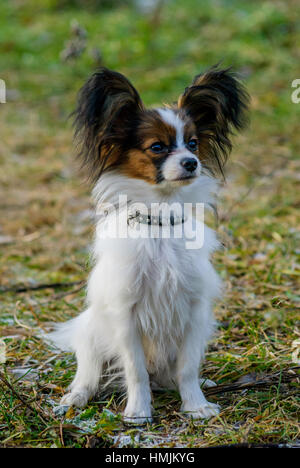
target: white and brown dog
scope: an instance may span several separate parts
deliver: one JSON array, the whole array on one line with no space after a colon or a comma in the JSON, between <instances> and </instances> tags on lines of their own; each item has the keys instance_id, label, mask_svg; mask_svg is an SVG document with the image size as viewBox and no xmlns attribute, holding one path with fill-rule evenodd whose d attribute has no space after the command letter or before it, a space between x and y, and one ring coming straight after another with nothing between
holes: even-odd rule
<instances>
[{"instance_id":1,"label":"white and brown dog","mask_svg":"<svg viewBox=\"0 0 300 468\"><path fill-rule=\"evenodd\" d=\"M145 108L136 90L122 74L103 68L93 75L82 88L75 113L76 136L79 143L81 160L95 184L94 195L98 212L108 203L115 208L120 195L126 196L127 202L118 206L115 211L126 224L127 236L102 236L116 218L109 209L97 221L94 254L95 263L88 282L87 309L77 317L67 323L59 325L51 337L61 348L73 350L76 354L78 369L69 393L62 398L62 404L83 407L98 390L101 379L109 366L123 373L127 394L127 404L124 415L126 419L140 423L152 420L151 383L167 388L178 388L182 401L182 411L196 418L208 418L218 413L218 405L208 402L202 392L199 370L206 346L214 328L212 308L214 299L220 295L220 281L210 261L211 254L218 246L215 233L200 221L192 221L205 232L201 248L186 249L186 235L179 236L151 235L135 236L129 235L141 227L149 231L155 225L163 233L165 226L171 231L189 220L181 213L164 216L160 212L144 214L132 209L137 203L149 207L154 204L175 205L180 208L186 203L210 203L216 187L215 174L221 172L231 147L230 137L232 128L240 129L243 125L248 98L243 87L231 72L215 67L197 77L179 98L177 105L152 109Z\"/></svg>"}]
</instances>

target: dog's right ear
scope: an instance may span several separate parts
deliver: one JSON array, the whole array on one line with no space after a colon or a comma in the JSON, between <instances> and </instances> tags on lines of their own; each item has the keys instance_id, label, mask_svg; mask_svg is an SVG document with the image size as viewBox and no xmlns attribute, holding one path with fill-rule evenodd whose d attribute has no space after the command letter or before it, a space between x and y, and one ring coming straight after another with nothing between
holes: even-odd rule
<instances>
[{"instance_id":1,"label":"dog's right ear","mask_svg":"<svg viewBox=\"0 0 300 468\"><path fill-rule=\"evenodd\" d=\"M119 73L102 68L91 76L79 92L77 108L74 113L75 139L78 145L78 153L82 167L86 169L89 179L96 182L104 170L117 166L121 156L124 143L128 138L133 124L137 117L138 113L145 109L138 93L126 77Z\"/></svg>"},{"instance_id":2,"label":"dog's right ear","mask_svg":"<svg viewBox=\"0 0 300 468\"><path fill-rule=\"evenodd\" d=\"M213 173L223 172L223 168L232 147L231 138L232 134L232 130L240 130L247 124L247 113L249 101L249 97L242 83L240 83L235 74L229 69L219 69L216 65L204 73L196 76L190 86L186 88L184 92L179 98L178 103L178 107L184 110L192 119L196 128L200 150L205 157L206 163L206 167Z\"/></svg>"}]
</instances>

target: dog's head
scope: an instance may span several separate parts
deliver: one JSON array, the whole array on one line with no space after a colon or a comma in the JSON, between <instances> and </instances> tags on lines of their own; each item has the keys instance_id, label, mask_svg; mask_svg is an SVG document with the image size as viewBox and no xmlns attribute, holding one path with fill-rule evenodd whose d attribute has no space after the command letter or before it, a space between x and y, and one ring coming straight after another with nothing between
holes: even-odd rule
<instances>
[{"instance_id":1,"label":"dog's head","mask_svg":"<svg viewBox=\"0 0 300 468\"><path fill-rule=\"evenodd\" d=\"M241 129L245 122L245 113L247 106L248 96L243 86L229 69L223 70L214 67L208 71L195 77L192 83L179 98L176 105L152 109L145 108L139 95L128 79L119 73L102 68L89 79L79 93L78 105L75 114L75 133L79 146L79 153L82 163L87 169L88 175L93 181L97 181L103 172L115 169L128 177L141 179L159 186L180 186L190 183L199 176L203 167L214 173L223 173L223 168L231 148L231 135L233 129Z\"/></svg>"}]
</instances>

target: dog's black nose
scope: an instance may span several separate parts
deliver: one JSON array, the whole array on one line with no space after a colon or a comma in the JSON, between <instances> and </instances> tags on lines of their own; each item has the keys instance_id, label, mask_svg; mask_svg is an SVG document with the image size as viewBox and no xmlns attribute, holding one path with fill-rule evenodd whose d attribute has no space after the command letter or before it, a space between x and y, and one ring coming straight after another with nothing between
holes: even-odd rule
<instances>
[{"instance_id":1,"label":"dog's black nose","mask_svg":"<svg viewBox=\"0 0 300 468\"><path fill-rule=\"evenodd\" d=\"M198 163L196 159L195 158L191 158L188 157L184 158L183 158L180 163L187 171L192 172L197 168Z\"/></svg>"}]
</instances>

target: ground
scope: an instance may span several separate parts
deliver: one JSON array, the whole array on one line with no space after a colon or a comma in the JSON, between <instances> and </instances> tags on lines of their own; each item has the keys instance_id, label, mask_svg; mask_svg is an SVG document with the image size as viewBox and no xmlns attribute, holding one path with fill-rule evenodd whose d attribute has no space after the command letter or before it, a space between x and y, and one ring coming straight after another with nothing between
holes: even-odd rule
<instances>
[{"instance_id":1,"label":"ground","mask_svg":"<svg viewBox=\"0 0 300 468\"><path fill-rule=\"evenodd\" d=\"M1 104L0 187L0 360L0 442L1 446L52 447L135 446L204 447L228 444L296 444L299 439L297 384L297 367L299 363L299 269L297 262L299 232L299 125L300 105L292 102L292 81L299 78L300 5L297 1L212 1L172 0L146 12L128 2L90 2L44 0L40 2L14 0L2 2L0 22L0 76L7 86L7 104ZM146 427L128 427L119 415L124 405L123 396L111 394L91 402L85 410L70 410L63 417L55 408L76 370L72 354L60 354L42 340L43 331L49 331L51 322L64 321L80 312L84 303L84 283L90 268L88 248L93 235L90 188L77 173L72 147L72 131L68 115L74 108L77 91L92 71L100 64L119 70L131 79L148 105L174 101L195 75L219 61L239 71L252 97L250 127L237 138L220 194L217 232L225 248L214 257L214 263L224 282L225 295L215 308L219 327L207 353L203 374L219 385L216 391L207 391L209 399L222 405L220 415L208 421L189 421L179 414L180 401L177 392L155 393L155 423ZM49 284L54 287L33 290L35 286ZM25 292L16 289L25 285Z\"/></svg>"}]
</instances>

